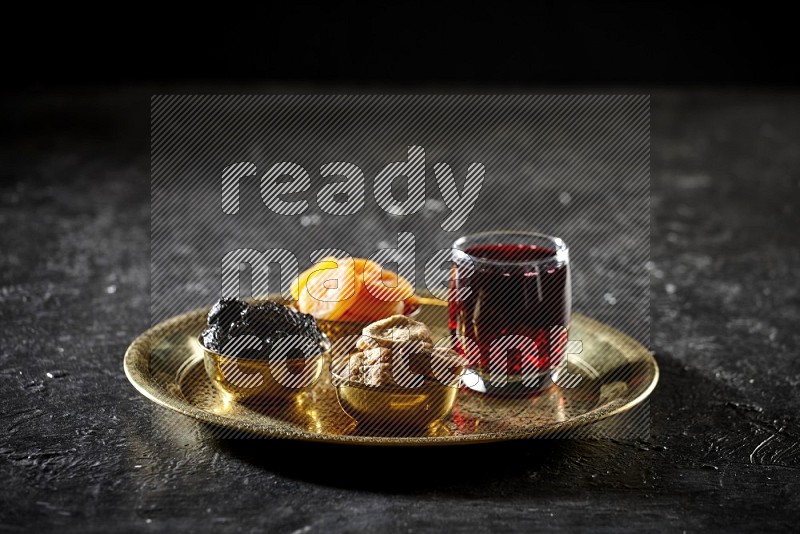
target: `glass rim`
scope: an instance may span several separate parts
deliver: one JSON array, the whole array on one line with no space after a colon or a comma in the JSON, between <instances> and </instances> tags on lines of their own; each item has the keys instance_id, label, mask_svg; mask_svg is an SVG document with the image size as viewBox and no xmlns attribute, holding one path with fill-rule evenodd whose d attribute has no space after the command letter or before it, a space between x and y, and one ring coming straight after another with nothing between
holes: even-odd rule
<instances>
[{"instance_id":1,"label":"glass rim","mask_svg":"<svg viewBox=\"0 0 800 534\"><path fill-rule=\"evenodd\" d=\"M536 232L517 230L493 230L468 234L460 237L452 244L452 249L472 259L477 263L513 266L537 265L555 262L560 264L568 262L568 247L562 239L552 235ZM532 260L499 260L469 253L463 247L466 241L485 239L493 236L500 237L536 238L548 242L552 247L554 252L544 258ZM520 244L521 238L515 241L501 242L499 244Z\"/></svg>"}]
</instances>

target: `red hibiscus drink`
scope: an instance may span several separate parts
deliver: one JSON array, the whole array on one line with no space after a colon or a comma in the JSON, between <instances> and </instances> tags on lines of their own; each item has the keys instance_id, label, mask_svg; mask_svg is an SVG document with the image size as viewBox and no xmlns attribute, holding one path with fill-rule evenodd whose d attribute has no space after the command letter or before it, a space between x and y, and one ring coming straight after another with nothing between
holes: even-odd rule
<instances>
[{"instance_id":1,"label":"red hibiscus drink","mask_svg":"<svg viewBox=\"0 0 800 534\"><path fill-rule=\"evenodd\" d=\"M568 249L561 239L540 234L524 232L487 232L462 237L454 243L450 284L449 317L451 333L456 335L455 348L467 358L472 376L465 377L465 383L473 389L496 394L522 394L540 391L552 382L551 374L564 362L571 310L571 290Z\"/></svg>"}]
</instances>

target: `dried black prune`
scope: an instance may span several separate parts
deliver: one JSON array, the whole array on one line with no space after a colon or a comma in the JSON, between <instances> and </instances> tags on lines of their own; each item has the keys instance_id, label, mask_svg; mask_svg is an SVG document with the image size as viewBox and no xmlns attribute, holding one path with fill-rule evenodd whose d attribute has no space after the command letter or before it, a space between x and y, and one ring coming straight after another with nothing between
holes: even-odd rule
<instances>
[{"instance_id":1,"label":"dried black prune","mask_svg":"<svg viewBox=\"0 0 800 534\"><path fill-rule=\"evenodd\" d=\"M219 352L221 339L223 335L223 332L221 327L217 325L210 325L203 331L202 335L203 345L212 351Z\"/></svg>"},{"instance_id":2,"label":"dried black prune","mask_svg":"<svg viewBox=\"0 0 800 534\"><path fill-rule=\"evenodd\" d=\"M220 299L209 311L207 321L209 325L217 325L226 328L233 322L239 318L243 311L249 308L247 303L235 298Z\"/></svg>"},{"instance_id":3,"label":"dried black prune","mask_svg":"<svg viewBox=\"0 0 800 534\"><path fill-rule=\"evenodd\" d=\"M297 315L299 323L298 333L319 342L323 342L323 335L317 324L316 319L310 314L304 314L298 312Z\"/></svg>"},{"instance_id":4,"label":"dried black prune","mask_svg":"<svg viewBox=\"0 0 800 534\"><path fill-rule=\"evenodd\" d=\"M253 328L241 318L231 323L226 333L225 340L237 337L248 335L256 335Z\"/></svg>"},{"instance_id":5,"label":"dried black prune","mask_svg":"<svg viewBox=\"0 0 800 534\"><path fill-rule=\"evenodd\" d=\"M236 352L236 356L251 359L269 357L273 346L279 340L292 335L302 336L321 344L324 338L313 316L301 313L289 307L270 301L253 306L236 299L224 299L215 304L208 316L209 327L202 334L203 343L207 348L219 352ZM227 345L240 336L255 336L263 342L260 349L231 346ZM293 353L288 357L302 357L305 355Z\"/></svg>"},{"instance_id":6,"label":"dried black prune","mask_svg":"<svg viewBox=\"0 0 800 534\"><path fill-rule=\"evenodd\" d=\"M275 302L268 301L244 311L242 317L246 322L261 330L270 331L282 330L291 333L299 333L300 329L300 324L298 320L299 312Z\"/></svg>"}]
</instances>

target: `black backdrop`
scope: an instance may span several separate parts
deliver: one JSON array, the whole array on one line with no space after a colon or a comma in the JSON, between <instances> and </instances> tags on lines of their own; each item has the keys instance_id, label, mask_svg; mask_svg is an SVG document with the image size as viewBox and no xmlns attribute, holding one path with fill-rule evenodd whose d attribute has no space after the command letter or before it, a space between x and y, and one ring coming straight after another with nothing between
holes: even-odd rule
<instances>
[{"instance_id":1,"label":"black backdrop","mask_svg":"<svg viewBox=\"0 0 800 534\"><path fill-rule=\"evenodd\" d=\"M549 85L744 85L793 86L798 77L793 56L796 25L784 6L759 3L707 5L671 3L608 2L604 3L465 3L440 8L422 3L353 5L294 3L286 8L264 3L258 8L199 3L180 10L163 5L148 9L133 5L86 9L28 4L22 12L7 14L2 35L7 90L26 91L65 85L127 84L137 82L264 82L358 85L438 84L446 86Z\"/></svg>"}]
</instances>

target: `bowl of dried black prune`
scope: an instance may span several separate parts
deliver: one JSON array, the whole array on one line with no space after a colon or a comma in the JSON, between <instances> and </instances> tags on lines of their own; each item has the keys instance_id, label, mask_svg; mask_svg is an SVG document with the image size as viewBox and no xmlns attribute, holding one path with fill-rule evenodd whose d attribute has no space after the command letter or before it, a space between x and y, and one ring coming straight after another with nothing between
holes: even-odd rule
<instances>
[{"instance_id":1,"label":"bowl of dried black prune","mask_svg":"<svg viewBox=\"0 0 800 534\"><path fill-rule=\"evenodd\" d=\"M206 328L200 336L199 341L203 348L205 369L216 387L238 401L264 397L277 398L291 398L310 387L320 378L323 369L324 353L331 347L327 337L320 331L313 316L305 314L277 302L265 301L251 304L238 299L222 299L213 306L208 315Z\"/></svg>"}]
</instances>

